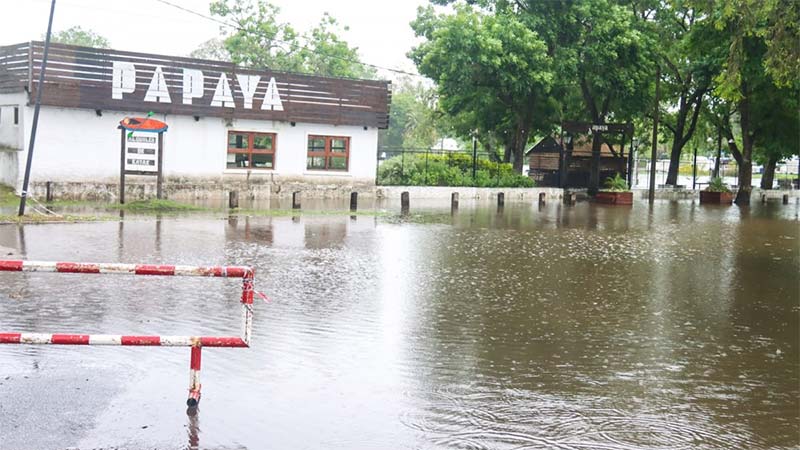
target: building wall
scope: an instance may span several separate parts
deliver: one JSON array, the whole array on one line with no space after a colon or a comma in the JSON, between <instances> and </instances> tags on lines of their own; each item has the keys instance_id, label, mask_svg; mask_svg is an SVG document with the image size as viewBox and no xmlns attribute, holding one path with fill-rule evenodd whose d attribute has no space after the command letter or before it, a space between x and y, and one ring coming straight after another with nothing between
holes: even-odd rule
<instances>
[{"instance_id":1,"label":"building wall","mask_svg":"<svg viewBox=\"0 0 800 450\"><path fill-rule=\"evenodd\" d=\"M0 184L15 186L19 177L19 157L25 145L24 140L24 113L26 98L25 93L19 93L15 94L6 94L0 95ZM19 108L18 119L18 123L14 124L14 108Z\"/></svg>"},{"instance_id":2,"label":"building wall","mask_svg":"<svg viewBox=\"0 0 800 450\"><path fill-rule=\"evenodd\" d=\"M15 186L18 178L18 159L19 151L2 148L0 148L0 184L11 186Z\"/></svg>"},{"instance_id":3,"label":"building wall","mask_svg":"<svg viewBox=\"0 0 800 450\"><path fill-rule=\"evenodd\" d=\"M23 136L24 138L24 112L26 100L26 95L22 93L14 94L0 94L0 148L20 150L24 147ZM18 124L14 124L14 107L19 108Z\"/></svg>"},{"instance_id":4,"label":"building wall","mask_svg":"<svg viewBox=\"0 0 800 450\"><path fill-rule=\"evenodd\" d=\"M283 179L288 180L344 184L361 183L374 183L376 168L377 128L298 123L294 126L285 122L213 118L156 114L154 118L166 122L170 128L165 134L163 163L165 177L191 179L195 181L229 179L245 179L254 181ZM54 181L59 182L118 182L120 166L120 132L117 128L119 121L126 116L142 116L142 113L105 111L100 115L90 110L50 107L41 107L40 117L31 175L32 182ZM276 165L274 170L226 169L227 132L234 131L276 132ZM307 136L311 134L350 137L350 158L348 172L306 171ZM20 113L24 126L24 141L29 138L34 107L24 106ZM23 150L18 157L18 173L23 173L27 150ZM0 95L0 105L8 101L7 96ZM18 176L17 188L22 184Z\"/></svg>"}]
</instances>

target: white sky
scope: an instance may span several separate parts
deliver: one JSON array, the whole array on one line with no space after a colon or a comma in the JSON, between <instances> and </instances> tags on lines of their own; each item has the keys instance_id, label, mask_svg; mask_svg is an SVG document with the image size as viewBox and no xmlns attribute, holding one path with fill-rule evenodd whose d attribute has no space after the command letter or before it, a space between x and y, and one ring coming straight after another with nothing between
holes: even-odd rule
<instances>
[{"instance_id":1,"label":"white sky","mask_svg":"<svg viewBox=\"0 0 800 450\"><path fill-rule=\"evenodd\" d=\"M76 25L90 29L107 38L114 49L182 56L186 55L205 41L219 35L219 24L152 0L140 0L135 2L116 0L57 0L53 31L60 31ZM281 19L302 32L316 25L324 12L328 12L350 30L343 35L350 45L358 46L362 61L416 73L413 63L404 56L417 41L409 25L416 15L417 7L429 3L424 0L272 0L281 10ZM41 39L46 31L50 0L0 0L0 46ZM210 0L169 0L170 2L207 15ZM380 71L381 77L396 78L390 73Z\"/></svg>"}]
</instances>

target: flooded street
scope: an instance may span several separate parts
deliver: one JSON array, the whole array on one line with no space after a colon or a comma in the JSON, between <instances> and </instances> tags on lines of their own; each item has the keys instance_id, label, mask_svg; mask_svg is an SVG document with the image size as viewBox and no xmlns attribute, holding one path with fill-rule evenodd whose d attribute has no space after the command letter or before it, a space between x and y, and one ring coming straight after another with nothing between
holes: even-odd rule
<instances>
[{"instance_id":1,"label":"flooded street","mask_svg":"<svg viewBox=\"0 0 800 450\"><path fill-rule=\"evenodd\" d=\"M463 203L453 217L448 209L412 203L412 216L203 217L132 218L120 222L0 226L0 244L29 260L250 265L256 267L256 288L271 299L257 302L251 349L206 349L203 353L203 399L195 416L185 414L190 349L0 345L0 449L375 449L788 449L800 446L800 232L797 203L706 208L690 201L620 207L507 204L502 214L486 204ZM236 280L0 272L0 331L120 334L238 335L241 283Z\"/></svg>"}]
</instances>

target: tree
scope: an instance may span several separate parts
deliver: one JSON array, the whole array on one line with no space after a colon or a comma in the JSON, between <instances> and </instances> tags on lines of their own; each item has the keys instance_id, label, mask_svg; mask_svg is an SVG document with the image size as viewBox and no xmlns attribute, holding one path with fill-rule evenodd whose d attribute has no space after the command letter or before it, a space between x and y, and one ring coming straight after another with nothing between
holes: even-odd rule
<instances>
[{"instance_id":1,"label":"tree","mask_svg":"<svg viewBox=\"0 0 800 450\"><path fill-rule=\"evenodd\" d=\"M230 56L230 61L240 66L314 74L328 76L374 78L376 74L374 70L359 61L357 48L353 47L339 37L340 30L338 22L327 14L323 16L318 26L301 36L290 24L278 22L279 8L264 0L216 0L210 4L210 13L235 25L234 31L223 35L222 45Z\"/></svg>"},{"instance_id":2,"label":"tree","mask_svg":"<svg viewBox=\"0 0 800 450\"><path fill-rule=\"evenodd\" d=\"M349 31L349 27L340 28L338 21L327 13L325 13L317 26L304 35L306 45L300 48L300 56L303 61L303 72L353 78L373 78L377 76L376 71L370 66L358 63L359 59L358 48L350 47L348 43L340 38L338 33Z\"/></svg>"},{"instance_id":3,"label":"tree","mask_svg":"<svg viewBox=\"0 0 800 450\"><path fill-rule=\"evenodd\" d=\"M800 63L800 37L798 19L798 5L792 0L716 0L712 1L696 0L696 8L703 12L704 20L716 27L717 33L713 38L717 48L726 50L726 57L715 82L714 94L724 100L735 104L742 138L737 142L731 121L722 124L722 131L728 141L728 148L738 163L739 177L739 187L735 201L738 205L749 204L751 194L753 150L761 145L758 139L764 139L767 132L763 122L763 109L754 103L765 98L764 93L773 86L797 89L798 83L796 76Z\"/></svg>"},{"instance_id":4,"label":"tree","mask_svg":"<svg viewBox=\"0 0 800 450\"><path fill-rule=\"evenodd\" d=\"M752 115L757 118L755 129L755 133L759 138L754 148L754 159L765 166L760 185L761 189L771 189L773 185L776 166L778 162L800 152L800 119L797 115L800 111L800 90L788 87L780 88L772 84L767 84L752 101Z\"/></svg>"},{"instance_id":5,"label":"tree","mask_svg":"<svg viewBox=\"0 0 800 450\"><path fill-rule=\"evenodd\" d=\"M426 40L413 49L409 55L416 64L419 71L437 82L440 109L452 117L459 117L462 124L477 130L497 132L501 130L505 136L504 142L513 160L513 170L521 172L525 147L532 132L546 126L545 111L549 103L547 98L553 81L552 63L546 52L546 46L539 36L514 14L503 12L492 14L478 11L467 5L457 5L453 14L436 14L432 7L420 8L412 27L418 36Z\"/></svg>"},{"instance_id":6,"label":"tree","mask_svg":"<svg viewBox=\"0 0 800 450\"><path fill-rule=\"evenodd\" d=\"M543 55L528 69L532 72L547 73L550 81L545 92L537 97L536 107L542 108L532 115L545 122L536 127L546 134L553 130L559 120L586 120L597 123L630 121L645 110L651 97L650 90L655 74L654 29L636 16L636 10L630 1L608 0L543 1L539 0L479 0L470 2L479 5L484 13L500 17L512 17L543 45ZM593 137L592 187L599 187L598 171L600 148L606 138L596 133ZM465 72L472 71L473 64L463 61ZM490 103L494 93L488 92L484 103ZM448 4L454 0L436 0L435 3ZM483 65L483 60L475 60L479 64Z\"/></svg>"},{"instance_id":7,"label":"tree","mask_svg":"<svg viewBox=\"0 0 800 450\"><path fill-rule=\"evenodd\" d=\"M110 43L106 38L90 30L86 30L79 26L75 26L52 34L51 41L57 43L87 47L104 48L110 48Z\"/></svg>"},{"instance_id":8,"label":"tree","mask_svg":"<svg viewBox=\"0 0 800 450\"><path fill-rule=\"evenodd\" d=\"M213 38L204 42L196 49L189 53L189 57L200 59L205 59L217 61L222 61L231 62L231 56L226 49L222 40L218 38Z\"/></svg>"},{"instance_id":9,"label":"tree","mask_svg":"<svg viewBox=\"0 0 800 450\"><path fill-rule=\"evenodd\" d=\"M665 184L676 185L677 181L682 150L692 138L695 132L705 96L710 88L713 76L714 60L705 52L697 51L698 34L695 25L697 12L681 0L672 0L659 5L655 17L655 25L659 30L661 35L666 37L661 57L664 67L664 78L663 89L665 97L672 106L662 117L662 122L672 135L672 142L669 167Z\"/></svg>"},{"instance_id":10,"label":"tree","mask_svg":"<svg viewBox=\"0 0 800 450\"><path fill-rule=\"evenodd\" d=\"M633 117L648 109L650 102L650 88L654 79L656 62L653 30L635 15L636 10L626 6L626 2L610 0L581 0L573 3L563 12L549 8L544 9L551 14L539 22L541 26L547 26L548 21L556 21L556 25L571 30L568 34L561 36L553 43L558 59L564 59L571 64L562 70L568 83L577 85L583 100L583 116L593 123L602 124L613 118L614 122L630 121ZM604 138L600 133L594 133L592 140L592 161L589 186L590 192L599 189L599 168L600 151ZM528 0L528 8L532 13L542 6L534 0ZM554 14L564 14L561 19Z\"/></svg>"},{"instance_id":11,"label":"tree","mask_svg":"<svg viewBox=\"0 0 800 450\"><path fill-rule=\"evenodd\" d=\"M436 96L434 88L426 87L422 82L413 82L406 79L398 83L392 94L389 125L388 129L379 133L379 147L393 149L407 148L430 149L441 136L437 127L440 117L436 110Z\"/></svg>"}]
</instances>

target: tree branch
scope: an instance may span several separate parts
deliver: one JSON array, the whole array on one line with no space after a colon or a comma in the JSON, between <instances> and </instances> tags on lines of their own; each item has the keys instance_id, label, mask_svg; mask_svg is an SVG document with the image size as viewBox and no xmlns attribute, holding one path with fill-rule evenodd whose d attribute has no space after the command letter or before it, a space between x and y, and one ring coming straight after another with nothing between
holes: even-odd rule
<instances>
[{"instance_id":1,"label":"tree branch","mask_svg":"<svg viewBox=\"0 0 800 450\"><path fill-rule=\"evenodd\" d=\"M665 56L664 59L667 65L673 72L679 84L683 85L684 84L683 79L678 68L677 67L669 58Z\"/></svg>"},{"instance_id":2,"label":"tree branch","mask_svg":"<svg viewBox=\"0 0 800 450\"><path fill-rule=\"evenodd\" d=\"M587 108L592 116L592 120L596 121L598 117L598 113L594 98L589 90L585 77L582 72L580 78L581 91Z\"/></svg>"}]
</instances>

